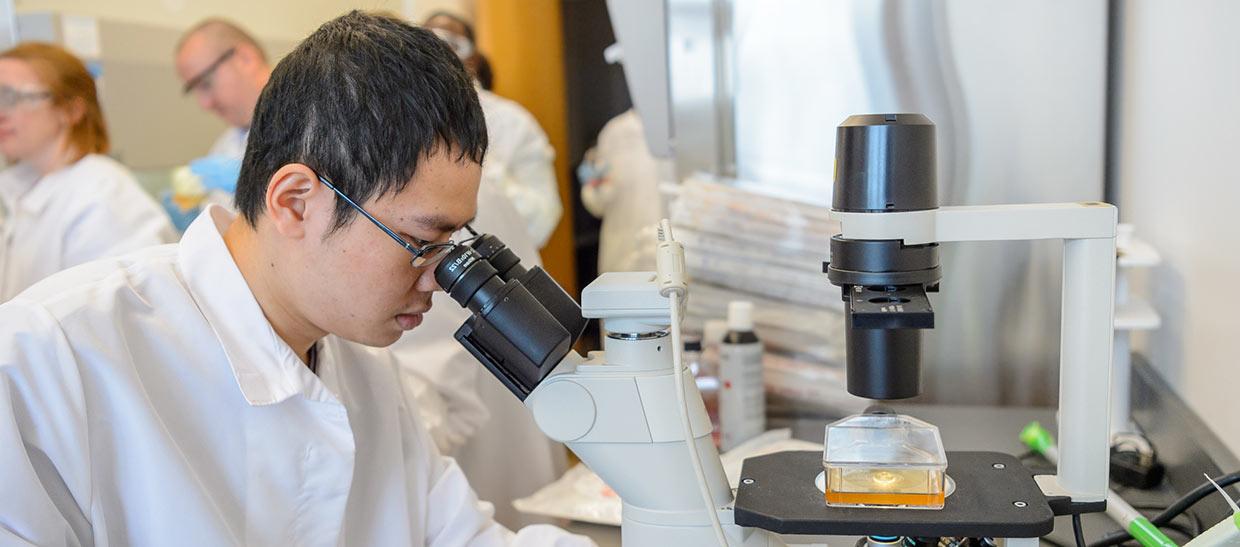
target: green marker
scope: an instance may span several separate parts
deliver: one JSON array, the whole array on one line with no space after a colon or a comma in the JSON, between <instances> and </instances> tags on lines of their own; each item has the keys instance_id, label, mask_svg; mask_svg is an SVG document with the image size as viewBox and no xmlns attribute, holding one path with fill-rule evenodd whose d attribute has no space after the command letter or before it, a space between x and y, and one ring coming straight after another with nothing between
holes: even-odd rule
<instances>
[{"instance_id":1,"label":"green marker","mask_svg":"<svg viewBox=\"0 0 1240 547\"><path fill-rule=\"evenodd\" d=\"M1144 547L1179 547L1176 543L1163 533L1139 512L1117 495L1114 491L1108 490L1106 514L1123 525L1128 532ZM1058 464L1058 454L1054 436L1036 421L1027 425L1020 433L1020 441L1034 451L1053 463Z\"/></svg>"}]
</instances>

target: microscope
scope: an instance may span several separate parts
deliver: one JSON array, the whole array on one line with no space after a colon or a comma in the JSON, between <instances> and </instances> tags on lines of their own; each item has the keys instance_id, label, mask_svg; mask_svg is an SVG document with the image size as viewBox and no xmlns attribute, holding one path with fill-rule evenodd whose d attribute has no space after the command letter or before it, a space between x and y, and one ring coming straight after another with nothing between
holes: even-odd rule
<instances>
[{"instance_id":1,"label":"microscope","mask_svg":"<svg viewBox=\"0 0 1240 547\"><path fill-rule=\"evenodd\" d=\"M1060 459L1057 474L1035 476L1013 456L997 453L944 451L935 428L914 418L887 413L867 414L829 430L825 452L785 452L746 459L739 489L730 489L710 436L711 425L692 376L677 360L678 311L686 290L669 290L668 279L683 278L683 254L677 262L670 227L665 225L659 272L605 273L584 289L580 306L540 268L525 268L497 237L486 235L451 251L434 272L441 287L473 314L454 336L529 409L542 432L572 449L623 500L622 539L630 546L774 546L822 541L822 536L864 536L873 544L909 544L947 538L986 538L1027 547L1052 530L1054 516L1104 510L1107 489L1109 439L1108 404L1111 359L1116 209L1104 203L940 207L936 194L934 125L918 113L852 116L838 127L832 216L842 223L824 271L846 301L847 382L850 393L881 401L913 397L920 392L920 330L934 327L934 313L926 293L937 291L942 278L938 246L947 242L1047 239L1064 240L1064 271L1059 422ZM592 317L601 320L604 350L583 357L570 350ZM880 492L882 485L907 479L910 469L938 492ZM832 437L846 441L833 453Z\"/></svg>"}]
</instances>

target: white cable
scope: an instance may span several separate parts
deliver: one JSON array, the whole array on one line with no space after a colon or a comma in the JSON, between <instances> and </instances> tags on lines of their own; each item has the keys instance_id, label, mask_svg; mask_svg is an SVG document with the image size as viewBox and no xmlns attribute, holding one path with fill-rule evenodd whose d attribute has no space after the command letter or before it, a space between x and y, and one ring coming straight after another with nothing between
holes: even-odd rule
<instances>
[{"instance_id":1,"label":"white cable","mask_svg":"<svg viewBox=\"0 0 1240 547\"><path fill-rule=\"evenodd\" d=\"M681 357L683 347L680 328L680 299L687 289L683 274L683 250L672 238L669 220L664 219L660 226L660 248L658 264L661 293L669 298L674 376L674 380L683 434L693 468L709 521L721 547L728 547L725 533L719 520L714 501L711 495L695 439L693 435L685 390L684 376L686 372ZM667 264L669 258L672 263Z\"/></svg>"},{"instance_id":2,"label":"white cable","mask_svg":"<svg viewBox=\"0 0 1240 547\"><path fill-rule=\"evenodd\" d=\"M670 296L672 344L674 349L673 354L675 385L680 411L682 427L692 466L696 476L701 494L707 510L708 517L721 547L729 547L716 511L715 505L709 489L697 446L692 432L683 378L685 374L681 357L682 344L680 331L679 302L679 293L673 291Z\"/></svg>"}]
</instances>

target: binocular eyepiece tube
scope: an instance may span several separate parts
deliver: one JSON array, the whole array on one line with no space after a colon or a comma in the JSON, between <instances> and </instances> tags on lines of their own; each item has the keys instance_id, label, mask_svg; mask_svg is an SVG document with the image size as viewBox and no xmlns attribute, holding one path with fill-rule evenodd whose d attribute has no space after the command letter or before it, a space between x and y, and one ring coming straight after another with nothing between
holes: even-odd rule
<instances>
[{"instance_id":1,"label":"binocular eyepiece tube","mask_svg":"<svg viewBox=\"0 0 1240 547\"><path fill-rule=\"evenodd\" d=\"M586 326L579 305L540 267L524 268L519 258L494 235L483 235L469 244L456 247L440 262L434 273L437 283L459 304L473 314L456 332L454 337L510 390L523 401L567 354Z\"/></svg>"}]
</instances>

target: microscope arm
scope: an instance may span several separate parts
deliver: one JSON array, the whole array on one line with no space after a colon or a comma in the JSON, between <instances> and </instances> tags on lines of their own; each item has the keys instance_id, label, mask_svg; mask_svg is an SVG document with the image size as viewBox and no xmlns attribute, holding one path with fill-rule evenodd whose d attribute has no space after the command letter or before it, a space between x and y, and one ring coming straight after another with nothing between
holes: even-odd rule
<instances>
[{"instance_id":1,"label":"microscope arm","mask_svg":"<svg viewBox=\"0 0 1240 547\"><path fill-rule=\"evenodd\" d=\"M1113 239L1116 234L1116 210L1112 205L1096 202L1062 203L974 206L946 206L930 210L903 212L871 213L832 211L831 216L842 223L842 237L850 239L903 240L906 245L914 245L939 242L1038 240L1049 239Z\"/></svg>"},{"instance_id":2,"label":"microscope arm","mask_svg":"<svg viewBox=\"0 0 1240 547\"><path fill-rule=\"evenodd\" d=\"M1075 502L1096 502L1105 500L1108 487L1109 463L1109 405L1112 356L1115 259L1116 208L1102 202L951 207L920 211L869 213L831 211L832 217L841 222L842 237L857 240L903 240L906 246L938 242L1062 239L1064 245L1058 434L1060 441L1060 462L1057 475L1039 477L1039 484L1048 495L1068 495Z\"/></svg>"},{"instance_id":3,"label":"microscope arm","mask_svg":"<svg viewBox=\"0 0 1240 547\"><path fill-rule=\"evenodd\" d=\"M609 352L592 352L587 360L571 352L524 401L539 428L551 439L565 443L589 467L617 492L624 505L622 533L624 545L677 545L706 547L717 545L703 511L695 477L691 470L678 417L673 372L665 362L667 337L659 340L610 344ZM732 520L732 493L710 435L712 426L689 370L683 370L694 440L699 449L714 503L731 547L775 547L785 545L779 538L762 530L736 526Z\"/></svg>"}]
</instances>

